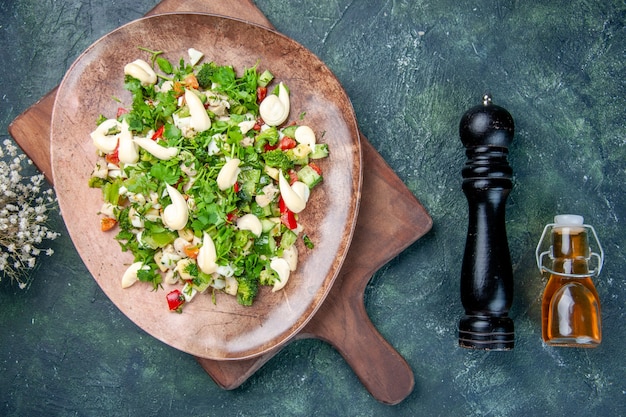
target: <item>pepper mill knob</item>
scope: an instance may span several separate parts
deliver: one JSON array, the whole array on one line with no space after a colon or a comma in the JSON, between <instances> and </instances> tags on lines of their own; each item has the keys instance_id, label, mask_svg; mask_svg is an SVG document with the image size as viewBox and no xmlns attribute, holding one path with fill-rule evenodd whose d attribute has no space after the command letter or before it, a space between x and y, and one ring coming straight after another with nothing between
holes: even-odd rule
<instances>
[{"instance_id":1,"label":"pepper mill knob","mask_svg":"<svg viewBox=\"0 0 626 417\"><path fill-rule=\"evenodd\" d=\"M467 162L462 171L463 181L462 189L468 201L469 221L461 274L461 300L466 313L459 323L459 346L467 348L493 350L511 350L514 345L514 323L507 315L513 300L513 276L505 225L505 203L512 186L512 170L507 161L508 149L514 134L514 120L507 110L493 104L490 95L484 95L482 104L470 109L462 116L459 129L461 141L466 148Z\"/></svg>"},{"instance_id":2,"label":"pepper mill knob","mask_svg":"<svg viewBox=\"0 0 626 417\"><path fill-rule=\"evenodd\" d=\"M514 133L514 122L512 117L509 112L505 109L492 103L492 98L488 93L483 96L482 104L469 109L462 117L459 130L461 140L465 147L490 146L508 147L513 139Z\"/></svg>"}]
</instances>

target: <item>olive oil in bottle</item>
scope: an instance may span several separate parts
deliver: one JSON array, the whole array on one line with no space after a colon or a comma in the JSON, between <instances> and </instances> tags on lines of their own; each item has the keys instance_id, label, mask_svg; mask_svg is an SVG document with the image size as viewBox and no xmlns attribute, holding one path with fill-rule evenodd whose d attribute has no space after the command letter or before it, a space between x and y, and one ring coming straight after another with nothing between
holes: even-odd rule
<instances>
[{"instance_id":1,"label":"olive oil in bottle","mask_svg":"<svg viewBox=\"0 0 626 417\"><path fill-rule=\"evenodd\" d=\"M541 240L537 248L537 262L541 271L549 276L542 300L542 336L545 343L553 346L576 347L595 347L601 343L602 336L601 327L601 309L599 297L592 279L599 274L603 260L603 253L593 228L583 224L583 217L575 215L561 215L555 217L555 222L546 226ZM589 245L589 231L592 232L601 253L591 252ZM540 252L540 248L550 228L551 245L549 251ZM547 266L543 263L546 256L550 257L551 265ZM597 263L596 269L590 269L590 264L594 259Z\"/></svg>"}]
</instances>

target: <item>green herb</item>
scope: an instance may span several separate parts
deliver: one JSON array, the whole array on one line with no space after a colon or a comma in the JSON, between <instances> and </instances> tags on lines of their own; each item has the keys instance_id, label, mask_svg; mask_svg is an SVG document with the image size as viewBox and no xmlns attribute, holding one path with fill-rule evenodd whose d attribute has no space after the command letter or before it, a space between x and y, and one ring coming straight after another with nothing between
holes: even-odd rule
<instances>
[{"instance_id":1,"label":"green herb","mask_svg":"<svg viewBox=\"0 0 626 417\"><path fill-rule=\"evenodd\" d=\"M171 74L173 72L173 68L170 62L166 59L162 57L156 57L156 62L158 66L161 70L167 74Z\"/></svg>"},{"instance_id":2,"label":"green herb","mask_svg":"<svg viewBox=\"0 0 626 417\"><path fill-rule=\"evenodd\" d=\"M314 244L308 235L304 234L302 238L305 245L308 249L312 249L314 248Z\"/></svg>"}]
</instances>

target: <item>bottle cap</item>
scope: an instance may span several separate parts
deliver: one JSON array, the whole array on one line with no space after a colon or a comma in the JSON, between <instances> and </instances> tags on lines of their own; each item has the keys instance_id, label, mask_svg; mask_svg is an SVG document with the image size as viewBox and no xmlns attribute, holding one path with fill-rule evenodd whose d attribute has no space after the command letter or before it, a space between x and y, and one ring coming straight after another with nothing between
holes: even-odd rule
<instances>
[{"instance_id":1,"label":"bottle cap","mask_svg":"<svg viewBox=\"0 0 626 417\"><path fill-rule=\"evenodd\" d=\"M584 220L583 216L571 214L565 214L561 215L556 215L554 218L554 222L556 226L581 226L584 224Z\"/></svg>"}]
</instances>

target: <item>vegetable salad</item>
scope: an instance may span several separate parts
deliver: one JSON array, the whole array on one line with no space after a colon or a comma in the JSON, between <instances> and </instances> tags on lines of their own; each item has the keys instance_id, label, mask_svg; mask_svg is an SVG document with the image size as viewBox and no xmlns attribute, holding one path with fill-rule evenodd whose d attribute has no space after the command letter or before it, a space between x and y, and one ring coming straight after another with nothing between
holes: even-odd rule
<instances>
[{"instance_id":1,"label":"vegetable salad","mask_svg":"<svg viewBox=\"0 0 626 417\"><path fill-rule=\"evenodd\" d=\"M298 222L298 215L305 209L312 189L322 182L322 173L316 161L329 155L328 145L318 142L314 129L298 121L290 121L290 92L288 86L275 80L271 72L258 70L258 64L238 75L232 66L205 62L202 52L191 48L188 60L182 59L175 65L162 56L162 52L139 48L150 55L150 62L140 59L127 64L124 69L124 86L131 94L130 105L120 105L116 115L100 116L91 138L99 156L89 182L90 187L101 189L104 202L101 211L101 229L117 231L116 238L123 251L130 251L135 259L120 279L125 288L139 282L149 283L155 291L166 283L176 287L164 297L170 310L181 312L184 304L200 293L214 294L221 292L235 296L241 305L252 306L261 285L278 292L286 285L298 262L297 240L301 239L306 249L314 246Z\"/></svg>"}]
</instances>

